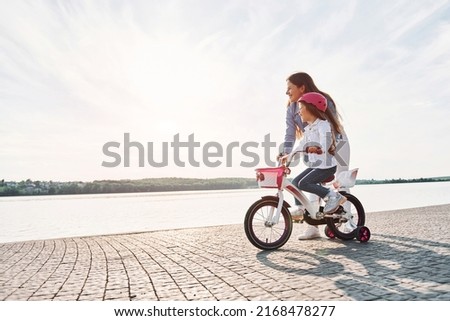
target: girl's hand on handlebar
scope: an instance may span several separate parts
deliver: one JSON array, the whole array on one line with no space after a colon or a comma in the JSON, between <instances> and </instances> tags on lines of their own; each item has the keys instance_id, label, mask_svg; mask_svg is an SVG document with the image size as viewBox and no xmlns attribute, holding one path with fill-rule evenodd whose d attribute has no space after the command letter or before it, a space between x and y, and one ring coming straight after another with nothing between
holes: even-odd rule
<instances>
[{"instance_id":1,"label":"girl's hand on handlebar","mask_svg":"<svg viewBox=\"0 0 450 321\"><path fill-rule=\"evenodd\" d=\"M279 161L280 161L281 158L288 155L289 154L283 153L281 153L277 155L276 160Z\"/></svg>"},{"instance_id":2,"label":"girl's hand on handlebar","mask_svg":"<svg viewBox=\"0 0 450 321\"><path fill-rule=\"evenodd\" d=\"M319 155L323 153L322 149L320 147L316 146L310 146L305 149L306 154L307 153L310 153L319 154Z\"/></svg>"},{"instance_id":3,"label":"girl's hand on handlebar","mask_svg":"<svg viewBox=\"0 0 450 321\"><path fill-rule=\"evenodd\" d=\"M290 154L279 154L277 157L277 161L281 164L285 164L287 162L289 155Z\"/></svg>"}]
</instances>

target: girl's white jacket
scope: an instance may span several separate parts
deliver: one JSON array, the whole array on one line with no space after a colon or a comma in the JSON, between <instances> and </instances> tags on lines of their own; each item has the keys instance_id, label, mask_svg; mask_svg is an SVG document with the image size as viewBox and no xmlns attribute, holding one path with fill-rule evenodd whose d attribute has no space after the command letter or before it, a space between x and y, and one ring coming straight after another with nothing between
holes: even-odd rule
<instances>
[{"instance_id":1,"label":"girl's white jacket","mask_svg":"<svg viewBox=\"0 0 450 321\"><path fill-rule=\"evenodd\" d=\"M317 119L314 123L307 125L304 129L304 136L297 147L292 151L290 156L292 157L294 153L305 150L305 148L312 146L316 146L321 148L323 152L322 154L305 154L304 161L306 165L311 168L325 169L333 167L337 165L335 157L328 152L329 149L332 143L332 132L330 123L326 120Z\"/></svg>"}]
</instances>

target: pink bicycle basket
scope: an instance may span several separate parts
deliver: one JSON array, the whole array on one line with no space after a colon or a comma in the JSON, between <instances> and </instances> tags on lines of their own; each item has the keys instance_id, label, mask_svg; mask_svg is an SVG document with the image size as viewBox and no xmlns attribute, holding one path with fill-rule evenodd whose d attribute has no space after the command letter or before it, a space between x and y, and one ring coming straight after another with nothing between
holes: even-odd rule
<instances>
[{"instance_id":1,"label":"pink bicycle basket","mask_svg":"<svg viewBox=\"0 0 450 321\"><path fill-rule=\"evenodd\" d=\"M256 177L260 188L280 188L282 184L283 178L286 168L284 167L276 167L274 168L260 168L255 170L256 172Z\"/></svg>"}]
</instances>

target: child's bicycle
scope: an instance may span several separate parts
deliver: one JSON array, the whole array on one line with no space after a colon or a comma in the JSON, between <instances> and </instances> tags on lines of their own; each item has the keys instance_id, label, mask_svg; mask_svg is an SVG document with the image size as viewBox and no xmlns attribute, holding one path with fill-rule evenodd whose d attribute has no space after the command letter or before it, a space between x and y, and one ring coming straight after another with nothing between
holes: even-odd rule
<instances>
[{"instance_id":1,"label":"child's bicycle","mask_svg":"<svg viewBox=\"0 0 450 321\"><path fill-rule=\"evenodd\" d=\"M264 188L277 188L279 192L274 196L270 195L264 196L250 206L246 214L244 222L245 232L249 240L255 247L265 250L274 250L284 245L290 237L293 229L293 223L289 209L290 205L284 200L284 190L286 190L302 203L306 210L302 220L311 225L321 225L326 224L325 235L330 238L338 238L344 240L350 240L354 238L361 242L367 242L370 238L370 230L365 225L365 213L361 202L354 196L349 193L338 191L348 199L335 212L328 214L323 213L322 198L317 202L311 202L306 195L290 182L287 177L290 173L289 165L290 161L285 165L273 168L264 168L256 169L256 174L259 187ZM353 187L356 181L357 169L340 173L336 181L334 175L321 184L335 182L338 187Z\"/></svg>"}]
</instances>

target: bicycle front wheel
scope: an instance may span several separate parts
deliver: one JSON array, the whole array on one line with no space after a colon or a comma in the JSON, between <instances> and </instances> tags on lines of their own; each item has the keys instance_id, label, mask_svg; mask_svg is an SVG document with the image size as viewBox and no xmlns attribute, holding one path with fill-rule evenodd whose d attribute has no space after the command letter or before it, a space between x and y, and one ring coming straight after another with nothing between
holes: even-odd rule
<instances>
[{"instance_id":1,"label":"bicycle front wheel","mask_svg":"<svg viewBox=\"0 0 450 321\"><path fill-rule=\"evenodd\" d=\"M292 232L292 228L293 228L291 216L288 209L283 206L278 223L271 222L271 216L276 214L278 203L278 201L274 199L261 199L254 203L249 209L246 214L244 222L245 233L250 242L256 247L265 250L274 250L284 245L288 240Z\"/></svg>"}]
</instances>

